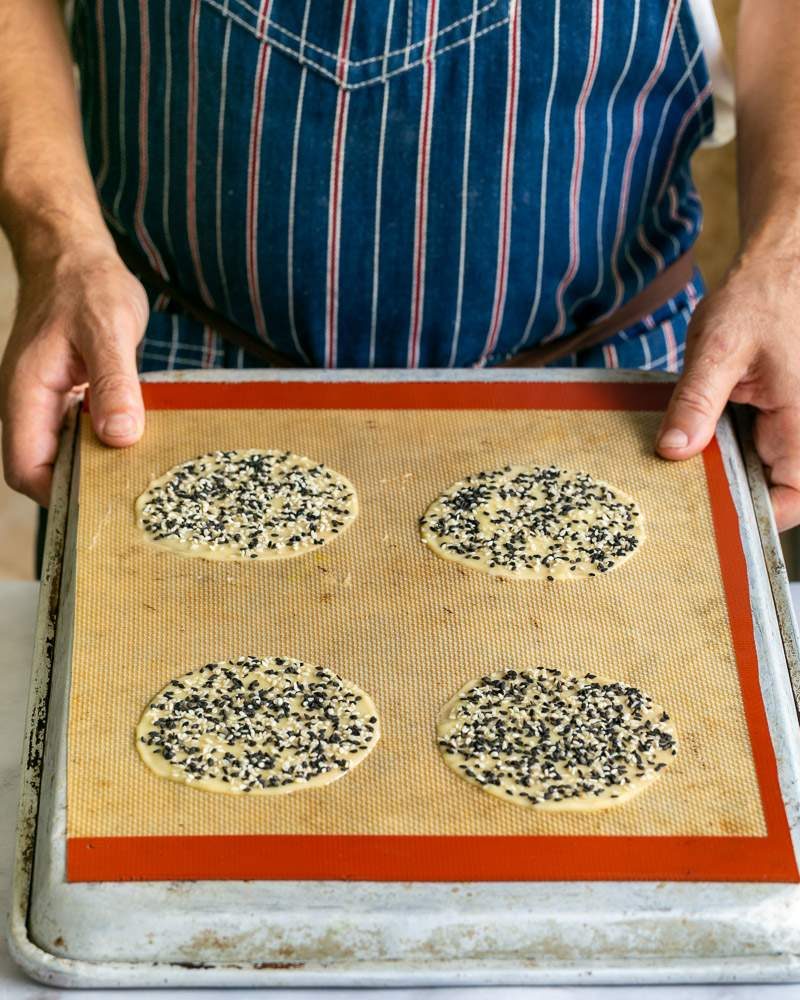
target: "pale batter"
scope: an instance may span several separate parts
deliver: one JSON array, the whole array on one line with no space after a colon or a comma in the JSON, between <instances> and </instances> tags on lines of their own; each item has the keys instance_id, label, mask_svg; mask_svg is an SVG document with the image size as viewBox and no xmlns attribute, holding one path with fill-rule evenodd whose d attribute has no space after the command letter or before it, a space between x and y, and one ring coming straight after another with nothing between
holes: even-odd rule
<instances>
[{"instance_id":1,"label":"pale batter","mask_svg":"<svg viewBox=\"0 0 800 1000\"><path fill-rule=\"evenodd\" d=\"M618 681L602 680L592 674L569 678L556 669L536 668L525 671L510 670L490 675L468 682L443 709L438 724L438 745L446 763L462 777L505 801L539 810L593 810L621 804L651 786L677 754L677 739L668 713L639 689Z\"/></svg>"},{"instance_id":2,"label":"pale batter","mask_svg":"<svg viewBox=\"0 0 800 1000\"><path fill-rule=\"evenodd\" d=\"M209 791L236 794L283 794L334 782L360 763L374 747L381 733L375 705L365 692L326 668L283 657L243 657L234 661L211 664L172 680L151 700L136 730L136 746L145 764L158 775Z\"/></svg>"},{"instance_id":3,"label":"pale batter","mask_svg":"<svg viewBox=\"0 0 800 1000\"><path fill-rule=\"evenodd\" d=\"M354 487L344 476L308 458L287 452L251 450L216 451L185 462L156 479L135 503L138 522L148 541L186 556L220 560L278 559L298 555L323 545L342 533L357 516L357 501Z\"/></svg>"},{"instance_id":4,"label":"pale batter","mask_svg":"<svg viewBox=\"0 0 800 1000\"><path fill-rule=\"evenodd\" d=\"M642 515L635 501L616 489L581 472L567 472L556 467L508 466L502 469L474 474L454 485L430 506L420 521L421 539L440 556L491 574L520 579L563 580L598 576L618 566L636 550L644 538Z\"/></svg>"}]
</instances>

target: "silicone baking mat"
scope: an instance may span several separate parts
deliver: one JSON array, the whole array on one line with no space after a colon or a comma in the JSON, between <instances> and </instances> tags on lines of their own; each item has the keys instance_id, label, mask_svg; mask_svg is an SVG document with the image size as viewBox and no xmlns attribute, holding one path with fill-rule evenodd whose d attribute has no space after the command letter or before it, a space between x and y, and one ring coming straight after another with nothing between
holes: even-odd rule
<instances>
[{"instance_id":1,"label":"silicone baking mat","mask_svg":"<svg viewBox=\"0 0 800 1000\"><path fill-rule=\"evenodd\" d=\"M200 878L437 880L664 879L793 881L798 878L759 686L745 565L735 512L716 441L695 460L675 465L653 457L652 443L670 386L611 383L395 383L157 383L144 386L149 425L142 443L126 451L107 450L95 440L85 415L81 435L76 607L68 736L68 876L71 881ZM535 665L599 674L639 685L670 711L679 735L679 756L652 788L625 805L589 813L543 813L502 802L458 778L439 760L434 727L439 709L465 681L494 669ZM132 733L145 704L169 679L205 663L249 654L294 656L331 667L372 694L382 718L383 739L363 765L330 786L278 798L213 794L155 777L138 759ZM419 540L416 522L433 498L465 474L509 463L555 464L588 472L637 498L645 516L646 540L632 559L608 575L577 582L510 581L468 570L434 556ZM356 484L360 515L346 534L316 552L284 561L241 564L181 558L140 540L133 502L156 475L206 450L284 448L326 463Z\"/></svg>"}]
</instances>

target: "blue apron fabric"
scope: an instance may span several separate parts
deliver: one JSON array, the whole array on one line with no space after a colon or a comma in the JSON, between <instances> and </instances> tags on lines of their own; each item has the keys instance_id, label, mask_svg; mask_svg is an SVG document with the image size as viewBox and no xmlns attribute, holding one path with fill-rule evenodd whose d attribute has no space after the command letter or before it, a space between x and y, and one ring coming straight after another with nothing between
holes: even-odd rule
<instances>
[{"instance_id":1,"label":"blue apron fabric","mask_svg":"<svg viewBox=\"0 0 800 1000\"><path fill-rule=\"evenodd\" d=\"M677 0L311 0L77 0L72 31L90 164L109 223L137 242L154 267L244 329L304 365L336 367L470 366L496 363L528 347L565 336L613 312L693 244L702 220L690 172L690 155L714 125L710 81L688 3ZM604 345L565 359L566 364L678 369L688 320L703 287L698 276L682 295ZM142 369L249 365L254 361L160 299L155 306L141 350Z\"/></svg>"}]
</instances>

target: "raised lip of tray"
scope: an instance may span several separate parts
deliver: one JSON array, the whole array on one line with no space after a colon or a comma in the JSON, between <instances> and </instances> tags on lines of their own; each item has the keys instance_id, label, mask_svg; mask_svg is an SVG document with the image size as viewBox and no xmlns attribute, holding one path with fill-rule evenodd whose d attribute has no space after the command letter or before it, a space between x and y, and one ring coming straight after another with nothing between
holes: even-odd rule
<instances>
[{"instance_id":1,"label":"raised lip of tray","mask_svg":"<svg viewBox=\"0 0 800 1000\"><path fill-rule=\"evenodd\" d=\"M800 886L730 883L489 883L452 894L444 883L399 885L391 890L406 893L415 909L415 924L432 926L468 914L478 927L511 914L516 922L521 908L550 916L560 907L556 921L580 925L587 910L605 908L606 932L618 936L616 949L607 944L591 959L553 961L541 964L528 959L448 959L320 962L299 964L211 961L199 951L196 960L179 962L142 954L140 961L74 959L42 948L28 931L39 803L49 806L48 790L42 787L45 732L61 582L62 556L67 528L76 426L74 416L65 432L56 470L39 609L24 754L9 941L12 954L28 973L41 981L67 986L353 985L575 983L673 982L788 981L800 979ZM797 677L797 646L785 573L764 477L743 423L744 465L730 419L723 417L717 434L743 528L763 692L796 854L800 843L797 719L790 677ZM145 381L244 381L351 382L412 381L669 382L674 378L663 373L585 370L373 370L253 370L157 373L145 377ZM165 904L174 883L68 884L50 879L47 904L62 927L71 912L99 913L98 925L105 925L109 912L136 901L143 909ZM203 925L203 913L191 913L193 898L209 893L244 910L276 883L186 883L174 898L182 910L182 926L187 939ZM671 939L671 949L626 959L624 945L645 913L650 940L657 931ZM380 897L387 890L379 883L346 883L349 899L376 921L381 919ZM695 945L707 930L711 908L727 943L727 955L706 953ZM345 883L277 883L283 901L311 887L317 902ZM763 941L769 903L776 907L769 945L762 954L745 953L749 932ZM308 917L318 921L321 911L304 900ZM713 892L713 906L704 913L700 904ZM186 932L185 919L196 923ZM304 904L298 897L294 913Z\"/></svg>"}]
</instances>

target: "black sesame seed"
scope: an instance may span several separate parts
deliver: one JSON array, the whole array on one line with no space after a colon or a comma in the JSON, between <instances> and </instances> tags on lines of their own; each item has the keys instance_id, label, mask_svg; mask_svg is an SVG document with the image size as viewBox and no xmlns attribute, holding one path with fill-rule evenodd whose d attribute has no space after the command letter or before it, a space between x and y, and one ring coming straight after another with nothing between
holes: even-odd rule
<instances>
[{"instance_id":1,"label":"black sesame seed","mask_svg":"<svg viewBox=\"0 0 800 1000\"><path fill-rule=\"evenodd\" d=\"M377 718L370 715L368 724L357 705L364 697L327 668L307 667L299 661L245 657L233 662L206 665L197 675L186 678L187 696L175 699L175 682L149 706L148 712L155 713L154 729L140 739L184 775L187 781L219 780L240 792L307 781L333 770L346 771L361 753L369 750L376 737Z\"/></svg>"},{"instance_id":2,"label":"black sesame seed","mask_svg":"<svg viewBox=\"0 0 800 1000\"><path fill-rule=\"evenodd\" d=\"M663 726L665 713L637 688L616 682L603 683L590 673L581 679L562 675L558 670L541 668L529 671L508 670L498 675L485 675L464 691L445 723L438 744L441 750L467 777L485 787L515 790L532 805L590 796L620 797L619 788L660 772L677 749L674 734Z\"/></svg>"},{"instance_id":3,"label":"black sesame seed","mask_svg":"<svg viewBox=\"0 0 800 1000\"><path fill-rule=\"evenodd\" d=\"M638 515L633 502L625 502L612 490L583 473L567 473L555 467L543 468L507 467L470 476L437 500L421 520L423 540L442 551L483 565L492 572L514 575L524 571L554 581L556 566L591 576L606 572L637 548L639 541L633 515Z\"/></svg>"},{"instance_id":4,"label":"black sesame seed","mask_svg":"<svg viewBox=\"0 0 800 1000\"><path fill-rule=\"evenodd\" d=\"M246 560L284 549L295 552L324 542L342 531L352 519L353 513L347 502L352 500L352 488L342 478L289 453L272 451L246 452L219 451L207 454L178 466L150 488L144 496L141 511L141 526L156 540L171 538L193 548L201 547L212 550L224 546Z\"/></svg>"}]
</instances>

